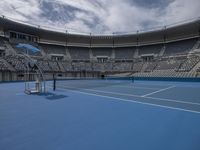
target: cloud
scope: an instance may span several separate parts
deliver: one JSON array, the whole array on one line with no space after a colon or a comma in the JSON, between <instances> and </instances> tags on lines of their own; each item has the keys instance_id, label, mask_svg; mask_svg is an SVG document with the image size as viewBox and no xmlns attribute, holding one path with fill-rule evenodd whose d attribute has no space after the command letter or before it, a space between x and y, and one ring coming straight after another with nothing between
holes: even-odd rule
<instances>
[{"instance_id":1,"label":"cloud","mask_svg":"<svg viewBox=\"0 0 200 150\"><path fill-rule=\"evenodd\" d=\"M39 7L39 1L37 0L27 0L29 1L21 0L14 0L10 1L4 0L0 2L0 13L3 15L16 19L24 21L27 21L31 19L29 18L34 18L34 16L38 16L42 11Z\"/></svg>"},{"instance_id":2,"label":"cloud","mask_svg":"<svg viewBox=\"0 0 200 150\"><path fill-rule=\"evenodd\" d=\"M191 20L189 19L200 17L200 1L198 0L175 0L169 4L164 11L164 15L159 17L161 18L160 19L163 24L172 24L178 22L184 21L187 20Z\"/></svg>"},{"instance_id":3,"label":"cloud","mask_svg":"<svg viewBox=\"0 0 200 150\"><path fill-rule=\"evenodd\" d=\"M198 0L131 0L74 0L14 0L10 1L6 0L2 0L0 3L0 14L15 19L28 22L34 24L42 26L53 27L59 29L71 31L81 32L96 33L100 34L116 32L129 32L146 29L158 26L162 26L197 17L200 17L199 11L200 5L200 1Z\"/></svg>"},{"instance_id":4,"label":"cloud","mask_svg":"<svg viewBox=\"0 0 200 150\"><path fill-rule=\"evenodd\" d=\"M155 21L157 10L158 9L151 9L140 7L135 5L131 5L127 3L122 2L118 5L112 5L108 11L108 16L104 18L102 18L104 21L105 25L109 27L110 30L117 31L135 31L141 29L146 23L147 21L150 25L151 23L151 22Z\"/></svg>"}]
</instances>

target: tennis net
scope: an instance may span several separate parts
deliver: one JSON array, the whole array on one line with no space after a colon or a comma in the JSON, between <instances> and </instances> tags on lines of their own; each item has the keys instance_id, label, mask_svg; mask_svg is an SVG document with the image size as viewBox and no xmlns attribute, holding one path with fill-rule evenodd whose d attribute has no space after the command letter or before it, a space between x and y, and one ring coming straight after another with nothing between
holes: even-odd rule
<instances>
[{"instance_id":1,"label":"tennis net","mask_svg":"<svg viewBox=\"0 0 200 150\"><path fill-rule=\"evenodd\" d=\"M134 82L134 78L132 77L121 77L111 76L107 76L103 78L93 77L56 77L54 81L54 83L55 89L59 88L72 89L89 89L103 87L114 86L118 85L131 84Z\"/></svg>"}]
</instances>

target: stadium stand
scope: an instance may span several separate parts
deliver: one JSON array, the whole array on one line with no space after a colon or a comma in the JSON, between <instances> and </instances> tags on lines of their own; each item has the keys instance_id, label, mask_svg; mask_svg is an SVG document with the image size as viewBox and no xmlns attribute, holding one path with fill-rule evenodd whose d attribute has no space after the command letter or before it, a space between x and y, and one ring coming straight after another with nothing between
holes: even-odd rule
<instances>
[{"instance_id":1,"label":"stadium stand","mask_svg":"<svg viewBox=\"0 0 200 150\"><path fill-rule=\"evenodd\" d=\"M184 62L178 70L179 71L184 71L188 72L200 61L200 57L198 56L193 57L189 58L185 61Z\"/></svg>"},{"instance_id":2,"label":"stadium stand","mask_svg":"<svg viewBox=\"0 0 200 150\"><path fill-rule=\"evenodd\" d=\"M146 62L146 67L144 71L145 72L149 72L153 71L156 67L158 62L155 60L152 62Z\"/></svg>"},{"instance_id":3,"label":"stadium stand","mask_svg":"<svg viewBox=\"0 0 200 150\"><path fill-rule=\"evenodd\" d=\"M114 70L113 69L113 63L111 62L107 62L109 63L104 63L104 70L109 72L110 71Z\"/></svg>"},{"instance_id":4,"label":"stadium stand","mask_svg":"<svg viewBox=\"0 0 200 150\"><path fill-rule=\"evenodd\" d=\"M200 72L200 66L197 70L197 72Z\"/></svg>"},{"instance_id":5,"label":"stadium stand","mask_svg":"<svg viewBox=\"0 0 200 150\"><path fill-rule=\"evenodd\" d=\"M4 62L1 57L0 59L0 71L8 71L9 69L9 68Z\"/></svg>"},{"instance_id":6,"label":"stadium stand","mask_svg":"<svg viewBox=\"0 0 200 150\"><path fill-rule=\"evenodd\" d=\"M59 67L58 62L54 61L48 61L50 67L52 71L56 72L60 72L61 71Z\"/></svg>"},{"instance_id":7,"label":"stadium stand","mask_svg":"<svg viewBox=\"0 0 200 150\"><path fill-rule=\"evenodd\" d=\"M87 62L72 62L72 70L70 71L91 71L92 70L91 63Z\"/></svg>"},{"instance_id":8,"label":"stadium stand","mask_svg":"<svg viewBox=\"0 0 200 150\"><path fill-rule=\"evenodd\" d=\"M104 56L111 57L112 53L112 49L108 48L93 48L92 51L94 57L99 56Z\"/></svg>"},{"instance_id":9,"label":"stadium stand","mask_svg":"<svg viewBox=\"0 0 200 150\"><path fill-rule=\"evenodd\" d=\"M44 73L48 73L53 74L57 73L63 75L73 72L74 74L87 71L90 76L97 72L100 74L120 74L120 73L142 77L199 77L200 67L200 54L198 48L200 48L199 39L199 33L195 33L194 36L189 33L182 33L182 30L180 30L180 36L170 36L170 31L164 39L163 31L156 31L155 34L159 34L153 37L154 34L148 33L146 38L145 32L140 35L125 35L113 38L109 36L104 38L100 36L101 38L89 36L74 35L72 39L70 39L70 35L68 41L72 41L72 43L67 43L67 40L61 38L59 33L55 35L51 32L46 31L48 34L39 40L33 41L27 41L23 39L24 44L29 44L41 50L39 53L29 53L30 57L34 58L38 66L42 69ZM23 55L27 50L15 47L20 43L17 39L11 39L7 36L0 36L0 49L6 47L3 51L5 55L0 55L0 71L10 71L11 73L22 72L28 68L28 61ZM63 59L54 59L54 56L62 56ZM78 40L80 36L83 43L81 44ZM46 40L51 37L53 42ZM38 36L34 35L33 37L39 37L39 33ZM88 43L85 43L84 37ZM186 38L185 34L189 36ZM176 30L179 30L178 26ZM78 41L73 41L75 39ZM159 38L163 37L163 39Z\"/></svg>"},{"instance_id":10,"label":"stadium stand","mask_svg":"<svg viewBox=\"0 0 200 150\"><path fill-rule=\"evenodd\" d=\"M113 65L113 70L116 71L131 71L133 66L133 63L129 62L115 62Z\"/></svg>"},{"instance_id":11,"label":"stadium stand","mask_svg":"<svg viewBox=\"0 0 200 150\"><path fill-rule=\"evenodd\" d=\"M135 48L131 47L126 47L128 48L115 48L115 59L120 60L132 60L134 56Z\"/></svg>"},{"instance_id":12,"label":"stadium stand","mask_svg":"<svg viewBox=\"0 0 200 150\"><path fill-rule=\"evenodd\" d=\"M177 72L173 70L169 69L170 70L156 70L152 72L147 72L149 73L145 72L141 72L133 74L133 76L138 77L176 77L181 78L185 77L183 78L192 77L196 77L196 72Z\"/></svg>"},{"instance_id":13,"label":"stadium stand","mask_svg":"<svg viewBox=\"0 0 200 150\"><path fill-rule=\"evenodd\" d=\"M71 62L61 61L63 62L60 62L64 69L64 71L72 71L72 66Z\"/></svg>"},{"instance_id":14,"label":"stadium stand","mask_svg":"<svg viewBox=\"0 0 200 150\"><path fill-rule=\"evenodd\" d=\"M48 61L44 60L38 60L37 63L40 68L44 71L47 72L51 72L52 71L49 65Z\"/></svg>"},{"instance_id":15,"label":"stadium stand","mask_svg":"<svg viewBox=\"0 0 200 150\"><path fill-rule=\"evenodd\" d=\"M157 64L156 70L171 70L171 69L175 70L179 69L180 66L183 61L184 60L179 59L181 60L177 59L173 59L175 58L171 59L165 59L167 60L164 59L159 61L158 66Z\"/></svg>"},{"instance_id":16,"label":"stadium stand","mask_svg":"<svg viewBox=\"0 0 200 150\"><path fill-rule=\"evenodd\" d=\"M146 55L150 54L157 55L159 54L163 46L164 45L158 44L159 45L155 44L157 45L151 45L143 46L139 47L139 55Z\"/></svg>"},{"instance_id":17,"label":"stadium stand","mask_svg":"<svg viewBox=\"0 0 200 150\"><path fill-rule=\"evenodd\" d=\"M190 39L179 41L171 42L166 44L166 47L164 55L169 55L167 56L174 55L183 54L187 54L193 47L196 42L197 42L197 38L192 38L194 39Z\"/></svg>"},{"instance_id":18,"label":"stadium stand","mask_svg":"<svg viewBox=\"0 0 200 150\"><path fill-rule=\"evenodd\" d=\"M7 55L9 56L5 56L4 59L11 65L17 70L15 71L22 71L26 70L27 66L27 61L23 56L17 55Z\"/></svg>"},{"instance_id":19,"label":"stadium stand","mask_svg":"<svg viewBox=\"0 0 200 150\"><path fill-rule=\"evenodd\" d=\"M64 46L59 45L55 45L43 44L39 44L39 45L46 54L61 54L66 55L66 51Z\"/></svg>"},{"instance_id":20,"label":"stadium stand","mask_svg":"<svg viewBox=\"0 0 200 150\"><path fill-rule=\"evenodd\" d=\"M69 52L71 56L72 61L73 60L89 60L90 59L89 52L89 48L74 47L69 47L68 50L69 48Z\"/></svg>"},{"instance_id":21,"label":"stadium stand","mask_svg":"<svg viewBox=\"0 0 200 150\"><path fill-rule=\"evenodd\" d=\"M92 70L95 71L105 71L104 68L104 63L100 63L94 62L92 65Z\"/></svg>"},{"instance_id":22,"label":"stadium stand","mask_svg":"<svg viewBox=\"0 0 200 150\"><path fill-rule=\"evenodd\" d=\"M133 63L133 67L132 71L135 72L140 72L141 71L144 64L144 62L140 61L138 62Z\"/></svg>"},{"instance_id":23,"label":"stadium stand","mask_svg":"<svg viewBox=\"0 0 200 150\"><path fill-rule=\"evenodd\" d=\"M5 55L5 45L4 38L0 37L0 57Z\"/></svg>"},{"instance_id":24,"label":"stadium stand","mask_svg":"<svg viewBox=\"0 0 200 150\"><path fill-rule=\"evenodd\" d=\"M4 41L2 37L0 37L0 47L4 47Z\"/></svg>"}]
</instances>

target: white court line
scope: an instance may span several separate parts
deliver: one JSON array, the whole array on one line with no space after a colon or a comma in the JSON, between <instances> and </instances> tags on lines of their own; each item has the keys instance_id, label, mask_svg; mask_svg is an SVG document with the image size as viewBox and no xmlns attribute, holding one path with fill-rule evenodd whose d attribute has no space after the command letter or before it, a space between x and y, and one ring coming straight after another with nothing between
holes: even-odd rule
<instances>
[{"instance_id":1,"label":"white court line","mask_svg":"<svg viewBox=\"0 0 200 150\"><path fill-rule=\"evenodd\" d=\"M134 86L134 84L128 84L127 86L123 85L119 85L115 84L117 85L109 85L112 87L121 87L125 88L138 89L144 89L157 90L161 88L151 88L138 86ZM59 85L63 85L65 84L61 84ZM85 84L84 82L83 84ZM128 86L129 85L131 86Z\"/></svg>"},{"instance_id":2,"label":"white court line","mask_svg":"<svg viewBox=\"0 0 200 150\"><path fill-rule=\"evenodd\" d=\"M63 86L61 87L71 88L79 90L83 90L97 92L105 93L110 94L115 94L125 96L139 97L140 97L142 96L131 94L125 94L113 92L98 90L84 88L80 88L69 86L71 87L64 85L60 85L60 87Z\"/></svg>"},{"instance_id":3,"label":"white court line","mask_svg":"<svg viewBox=\"0 0 200 150\"><path fill-rule=\"evenodd\" d=\"M173 84L167 84L166 85L166 82L164 86L163 83L162 84L160 83L155 83L157 84L153 83L155 84L151 83L145 83L137 82L137 81L133 83L135 84L144 85L157 86L164 87L162 86L166 87L165 86L169 86ZM163 82L165 82L164 80ZM151 82L151 81L150 80L150 82Z\"/></svg>"},{"instance_id":4,"label":"white court line","mask_svg":"<svg viewBox=\"0 0 200 150\"><path fill-rule=\"evenodd\" d=\"M169 89L175 88L177 86L172 86L162 89L158 90L154 92L149 93L142 96L140 97L146 97L150 95L152 95L156 93L157 93L168 90Z\"/></svg>"},{"instance_id":5,"label":"white court line","mask_svg":"<svg viewBox=\"0 0 200 150\"><path fill-rule=\"evenodd\" d=\"M87 89L81 89L84 90L91 91L104 93L111 94L115 94L125 96L139 97L140 97L142 96L131 94L118 93L114 92L104 91L99 90Z\"/></svg>"},{"instance_id":6,"label":"white court line","mask_svg":"<svg viewBox=\"0 0 200 150\"><path fill-rule=\"evenodd\" d=\"M164 108L169 109L181 111L193 113L197 113L200 114L200 112L198 111L196 111L185 109L174 107L167 106L156 104L149 103L143 102L132 100L119 98L110 96L105 96L98 94L89 93L80 91L78 91L67 89L68 90L72 92L77 93L88 95L100 97L107 98L113 101L116 100L126 102L128 102L140 104L147 105L151 106ZM64 88L59 88L62 89Z\"/></svg>"},{"instance_id":7,"label":"white court line","mask_svg":"<svg viewBox=\"0 0 200 150\"><path fill-rule=\"evenodd\" d=\"M141 98L152 99L162 101L166 101L176 103L186 104L193 105L199 105L200 107L200 103L187 102L183 101L176 100L170 99L159 98L149 97L145 97L137 95L131 94L127 94L112 92L99 90L89 89L78 88L74 87L70 87L63 85L63 87L69 88L73 88L79 90L91 91L96 92L104 93L109 94L114 94L116 95L127 96Z\"/></svg>"},{"instance_id":8,"label":"white court line","mask_svg":"<svg viewBox=\"0 0 200 150\"><path fill-rule=\"evenodd\" d=\"M155 90L161 89L159 88L153 88L141 87L137 86L139 87L133 85L131 86L124 86L118 85L120 86L116 85L116 87L122 87L126 88L139 89L148 89L152 90L150 89Z\"/></svg>"},{"instance_id":9,"label":"white court line","mask_svg":"<svg viewBox=\"0 0 200 150\"><path fill-rule=\"evenodd\" d=\"M149 97L141 97L143 98L154 99L155 100L164 101L173 102L186 104L195 105L199 105L200 107L200 103L191 102L183 101L176 100L172 99L160 98L155 97L151 97L147 96Z\"/></svg>"}]
</instances>

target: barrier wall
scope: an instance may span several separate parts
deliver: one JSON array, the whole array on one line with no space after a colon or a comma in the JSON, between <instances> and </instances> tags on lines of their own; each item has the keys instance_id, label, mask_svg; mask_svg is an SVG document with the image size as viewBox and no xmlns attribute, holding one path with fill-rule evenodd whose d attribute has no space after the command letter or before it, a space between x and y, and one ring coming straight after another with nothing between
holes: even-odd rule
<instances>
[{"instance_id":1,"label":"barrier wall","mask_svg":"<svg viewBox=\"0 0 200 150\"><path fill-rule=\"evenodd\" d=\"M191 78L187 77L189 78L185 78L171 77L134 77L134 80L142 80L157 81L171 81L186 82L200 82L200 78Z\"/></svg>"},{"instance_id":2,"label":"barrier wall","mask_svg":"<svg viewBox=\"0 0 200 150\"><path fill-rule=\"evenodd\" d=\"M194 78L188 78L190 77L185 78L171 77L130 77L132 76L128 77L114 76L107 76L106 79L113 80L129 80L133 82L137 80L156 81L167 81L182 82L200 82L200 78L199 77L197 78L198 77Z\"/></svg>"},{"instance_id":3,"label":"barrier wall","mask_svg":"<svg viewBox=\"0 0 200 150\"><path fill-rule=\"evenodd\" d=\"M0 81L13 81L15 77L16 76L12 73L8 71L4 72L0 72Z\"/></svg>"},{"instance_id":4,"label":"barrier wall","mask_svg":"<svg viewBox=\"0 0 200 150\"><path fill-rule=\"evenodd\" d=\"M100 75L100 73L98 72L89 72L85 73L77 71L77 73L75 70L74 72L58 73L45 73L44 76L45 76L45 80L52 80L53 78L53 74L56 74L56 76L69 77L99 77ZM3 82L23 82L24 80L24 78L23 74L25 73L19 72L8 72L10 71L6 72L5 71L1 72L0 70L0 83ZM29 80L30 80L34 81L36 76L34 74L30 74L29 76Z\"/></svg>"},{"instance_id":5,"label":"barrier wall","mask_svg":"<svg viewBox=\"0 0 200 150\"><path fill-rule=\"evenodd\" d=\"M192 78L187 77L187 78L169 77L122 77L108 76L105 78L108 78L110 80L129 80L139 80L156 81L172 81L189 82L200 82L200 77ZM24 73L9 72L10 71L6 72L0 72L0 82L13 82L24 81L24 77L19 75L21 75ZM98 72L86 72L88 73L83 75L82 72L68 72L66 73L56 73L56 75L64 77L86 77L101 77L101 74ZM53 78L53 73L45 73L45 79L48 80L52 80ZM34 80L35 78L33 74L31 77L30 75L30 80Z\"/></svg>"}]
</instances>

